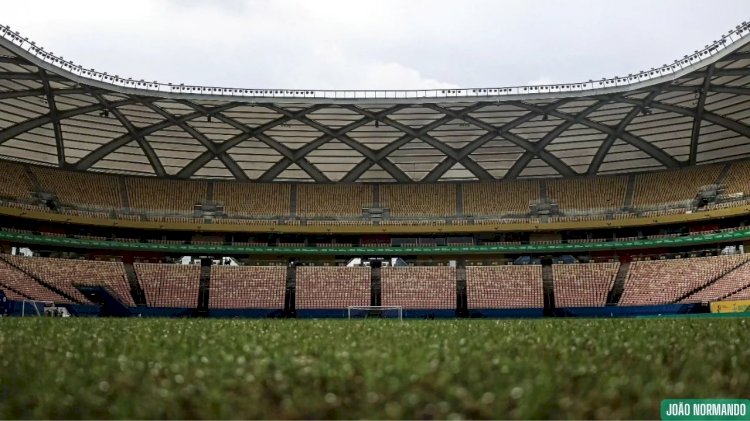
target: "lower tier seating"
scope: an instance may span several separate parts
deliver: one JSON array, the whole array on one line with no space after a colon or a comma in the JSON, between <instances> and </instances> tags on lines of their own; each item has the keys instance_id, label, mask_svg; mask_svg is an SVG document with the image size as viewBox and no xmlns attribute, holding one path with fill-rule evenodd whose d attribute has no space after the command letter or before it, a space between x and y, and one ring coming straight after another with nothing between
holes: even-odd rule
<instances>
[{"instance_id":1,"label":"lower tier seating","mask_svg":"<svg viewBox=\"0 0 750 421\"><path fill-rule=\"evenodd\" d=\"M544 308L544 301L542 275L542 265L506 265L504 266L467 266L466 271L467 293L467 303L469 309L534 308Z\"/></svg>"},{"instance_id":2,"label":"lower tier seating","mask_svg":"<svg viewBox=\"0 0 750 421\"><path fill-rule=\"evenodd\" d=\"M135 263L134 268L140 283L145 293L147 304L152 307L174 307L197 308L198 299L200 280L200 266L196 265Z\"/></svg>"},{"instance_id":3,"label":"lower tier seating","mask_svg":"<svg viewBox=\"0 0 750 421\"><path fill-rule=\"evenodd\" d=\"M256 308L261 309L284 309L286 274L286 268L282 266L211 266L211 279L209 291L209 308L238 309Z\"/></svg>"},{"instance_id":4,"label":"lower tier seating","mask_svg":"<svg viewBox=\"0 0 750 421\"><path fill-rule=\"evenodd\" d=\"M713 283L680 301L682 303L702 303L720 300L750 286L750 263L745 263L725 275Z\"/></svg>"},{"instance_id":5,"label":"lower tier seating","mask_svg":"<svg viewBox=\"0 0 750 421\"><path fill-rule=\"evenodd\" d=\"M382 267L381 272L381 304L387 306L401 306L405 309L456 309L456 269L451 267Z\"/></svg>"},{"instance_id":6,"label":"lower tier seating","mask_svg":"<svg viewBox=\"0 0 750 421\"><path fill-rule=\"evenodd\" d=\"M674 303L686 294L711 282L747 260L747 255L735 255L731 256L722 256L682 259L674 259L633 262L630 266L629 272L624 285L624 289L619 305L653 305Z\"/></svg>"},{"instance_id":7,"label":"lower tier seating","mask_svg":"<svg viewBox=\"0 0 750 421\"><path fill-rule=\"evenodd\" d=\"M296 290L295 295L296 309L342 309L352 306L370 306L371 290L371 275L369 267L345 267L333 266L329 267L301 266L296 269Z\"/></svg>"},{"instance_id":8,"label":"lower tier seating","mask_svg":"<svg viewBox=\"0 0 750 421\"><path fill-rule=\"evenodd\" d=\"M10 300L23 300L27 299L43 301L51 301L57 304L68 304L72 303L69 299L65 298L43 286L34 279L5 262L0 259L0 287Z\"/></svg>"},{"instance_id":9,"label":"lower tier seating","mask_svg":"<svg viewBox=\"0 0 750 421\"><path fill-rule=\"evenodd\" d=\"M73 260L8 255L4 257L11 263L17 267L21 268L72 298L76 301L83 304L90 304L90 302L74 285L74 283L99 284L96 279L87 279L79 270L79 261L82 267L86 262Z\"/></svg>"},{"instance_id":10,"label":"lower tier seating","mask_svg":"<svg viewBox=\"0 0 750 421\"><path fill-rule=\"evenodd\" d=\"M584 264L553 264L554 299L556 307L605 307L608 294L612 288L619 268L619 263L588 263Z\"/></svg>"},{"instance_id":11,"label":"lower tier seating","mask_svg":"<svg viewBox=\"0 0 750 421\"><path fill-rule=\"evenodd\" d=\"M725 300L750 300L750 287L747 287L725 298Z\"/></svg>"}]
</instances>

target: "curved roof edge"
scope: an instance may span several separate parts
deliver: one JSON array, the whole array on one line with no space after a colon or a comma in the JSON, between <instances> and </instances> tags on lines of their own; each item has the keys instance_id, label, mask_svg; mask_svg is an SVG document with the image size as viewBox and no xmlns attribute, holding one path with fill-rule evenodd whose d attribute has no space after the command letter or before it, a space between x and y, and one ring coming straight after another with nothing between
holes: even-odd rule
<instances>
[{"instance_id":1,"label":"curved roof edge","mask_svg":"<svg viewBox=\"0 0 750 421\"><path fill-rule=\"evenodd\" d=\"M669 64L621 77L605 78L583 82L545 85L527 85L508 87L416 90L325 90L236 88L152 82L123 77L85 68L45 50L9 27L0 24L0 45L27 59L39 67L66 77L75 82L127 94L178 99L231 100L239 102L267 102L272 98L274 102L315 103L398 103L457 102L482 100L500 102L514 100L565 98L624 92L645 88L675 79L716 61L750 42L750 24L743 22L716 41L695 52Z\"/></svg>"}]
</instances>

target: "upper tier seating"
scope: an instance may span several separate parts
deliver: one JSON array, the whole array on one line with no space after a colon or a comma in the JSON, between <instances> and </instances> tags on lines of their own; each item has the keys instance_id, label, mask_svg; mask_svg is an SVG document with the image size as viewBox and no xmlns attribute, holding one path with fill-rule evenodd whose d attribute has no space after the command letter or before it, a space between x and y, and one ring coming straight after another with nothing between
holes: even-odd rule
<instances>
[{"instance_id":1,"label":"upper tier seating","mask_svg":"<svg viewBox=\"0 0 750 421\"><path fill-rule=\"evenodd\" d=\"M503 266L466 266L467 298L468 309L534 308L544 308L544 301L542 271L542 265L507 265Z\"/></svg>"},{"instance_id":2,"label":"upper tier seating","mask_svg":"<svg viewBox=\"0 0 750 421\"><path fill-rule=\"evenodd\" d=\"M145 293L147 304L152 307L170 307L197 308L198 300L200 280L200 266L196 265L168 264L134 263L134 268L138 279Z\"/></svg>"},{"instance_id":3,"label":"upper tier seating","mask_svg":"<svg viewBox=\"0 0 750 421\"><path fill-rule=\"evenodd\" d=\"M7 255L4 257L14 265L29 272L38 278L49 284L80 303L89 304L90 302L74 285L74 283L91 284L99 285L106 284L106 277L90 279L81 275L79 268L84 265L84 261L80 261L67 259L61 259Z\"/></svg>"},{"instance_id":4,"label":"upper tier seating","mask_svg":"<svg viewBox=\"0 0 750 421\"><path fill-rule=\"evenodd\" d=\"M723 298L750 286L750 264L746 263L738 267L734 270L726 274L715 282L679 302L686 303L702 303L721 300Z\"/></svg>"},{"instance_id":5,"label":"upper tier seating","mask_svg":"<svg viewBox=\"0 0 750 421\"><path fill-rule=\"evenodd\" d=\"M732 164L723 181L727 194L743 193L747 196L750 196L750 161L740 161L732 163Z\"/></svg>"},{"instance_id":6,"label":"upper tier seating","mask_svg":"<svg viewBox=\"0 0 750 421\"><path fill-rule=\"evenodd\" d=\"M362 208L372 206L373 202L372 186L368 184L302 184L298 186L297 199L297 215L303 217L353 217L362 215Z\"/></svg>"},{"instance_id":7,"label":"upper tier seating","mask_svg":"<svg viewBox=\"0 0 750 421\"><path fill-rule=\"evenodd\" d=\"M608 294L612 288L619 268L619 263L588 263L584 264L552 264L555 307L605 307Z\"/></svg>"},{"instance_id":8,"label":"upper tier seating","mask_svg":"<svg viewBox=\"0 0 750 421\"><path fill-rule=\"evenodd\" d=\"M130 208L135 209L167 211L192 212L195 204L206 201L207 183L202 181L183 181L148 178L129 177L125 180Z\"/></svg>"},{"instance_id":9,"label":"upper tier seating","mask_svg":"<svg viewBox=\"0 0 750 421\"><path fill-rule=\"evenodd\" d=\"M83 207L92 207L112 209L118 209L122 208L118 177L109 175L57 170L43 167L31 167L32 171L36 176L42 189L56 193L60 201L65 204L70 204Z\"/></svg>"},{"instance_id":10,"label":"upper tier seating","mask_svg":"<svg viewBox=\"0 0 750 421\"><path fill-rule=\"evenodd\" d=\"M709 185L715 183L723 167L722 165L709 165L675 170L646 173L636 175L633 202L633 207L645 207L668 203L690 200L695 198L701 186Z\"/></svg>"},{"instance_id":11,"label":"upper tier seating","mask_svg":"<svg viewBox=\"0 0 750 421\"><path fill-rule=\"evenodd\" d=\"M213 200L224 204L225 213L236 216L241 215L256 217L269 217L288 216L290 212L290 192L291 188L289 184L271 183L256 183L222 182L214 182Z\"/></svg>"},{"instance_id":12,"label":"upper tier seating","mask_svg":"<svg viewBox=\"0 0 750 421\"><path fill-rule=\"evenodd\" d=\"M599 209L618 209L624 207L627 184L627 176L606 176L604 177L584 177L572 179L547 180L547 195L551 200L556 201L561 211Z\"/></svg>"},{"instance_id":13,"label":"upper tier seating","mask_svg":"<svg viewBox=\"0 0 750 421\"><path fill-rule=\"evenodd\" d=\"M456 269L451 267L382 267L381 272L381 304L387 306L401 306L405 309L456 309Z\"/></svg>"},{"instance_id":14,"label":"upper tier seating","mask_svg":"<svg viewBox=\"0 0 750 421\"><path fill-rule=\"evenodd\" d=\"M0 289L3 289L10 299L18 300L29 299L43 301L51 301L58 304L70 304L72 301L43 286L34 279L0 259ZM12 292L16 290L19 294Z\"/></svg>"},{"instance_id":15,"label":"upper tier seating","mask_svg":"<svg viewBox=\"0 0 750 421\"><path fill-rule=\"evenodd\" d=\"M0 198L4 197L14 199L18 198L23 199L27 199L31 198L31 193L34 189L33 184L28 175L25 169L22 165L10 162L0 161Z\"/></svg>"},{"instance_id":16,"label":"upper tier seating","mask_svg":"<svg viewBox=\"0 0 750 421\"><path fill-rule=\"evenodd\" d=\"M456 214L456 188L454 184L382 184L380 188L380 207L390 209L391 216L416 216L420 217L437 216L452 216Z\"/></svg>"},{"instance_id":17,"label":"upper tier seating","mask_svg":"<svg viewBox=\"0 0 750 421\"><path fill-rule=\"evenodd\" d=\"M689 292L706 284L747 260L749 255L734 255L732 256L722 256L695 258L646 261L638 261L631 264L619 305L656 305L673 303Z\"/></svg>"},{"instance_id":18,"label":"upper tier seating","mask_svg":"<svg viewBox=\"0 0 750 421\"><path fill-rule=\"evenodd\" d=\"M296 268L296 309L345 309L350 306L370 306L371 292L371 273L369 267L309 266L301 266Z\"/></svg>"},{"instance_id":19,"label":"upper tier seating","mask_svg":"<svg viewBox=\"0 0 750 421\"><path fill-rule=\"evenodd\" d=\"M209 308L226 309L284 309L286 270L285 266L211 266L211 279L209 291Z\"/></svg>"},{"instance_id":20,"label":"upper tier seating","mask_svg":"<svg viewBox=\"0 0 750 421\"><path fill-rule=\"evenodd\" d=\"M516 181L512 182L486 183L467 183L462 185L463 205L463 215L484 216L497 216L507 214L523 214L529 211L529 203L540 198L540 186L538 181Z\"/></svg>"}]
</instances>

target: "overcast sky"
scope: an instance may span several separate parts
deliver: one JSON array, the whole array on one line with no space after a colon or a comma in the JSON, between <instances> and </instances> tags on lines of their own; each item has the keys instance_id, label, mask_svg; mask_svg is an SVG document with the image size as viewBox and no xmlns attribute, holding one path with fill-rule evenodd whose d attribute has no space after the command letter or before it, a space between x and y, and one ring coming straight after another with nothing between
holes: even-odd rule
<instances>
[{"instance_id":1,"label":"overcast sky","mask_svg":"<svg viewBox=\"0 0 750 421\"><path fill-rule=\"evenodd\" d=\"M188 0L140 1L27 0L3 3L0 21L51 51L84 66L122 76L164 82L252 88L364 89L390 89L506 86L533 83L574 82L626 74L668 63L711 42L742 21L750 19L750 0L670 0L588 1L390 0L365 1L347 0L222 0L212 1Z\"/></svg>"}]
</instances>

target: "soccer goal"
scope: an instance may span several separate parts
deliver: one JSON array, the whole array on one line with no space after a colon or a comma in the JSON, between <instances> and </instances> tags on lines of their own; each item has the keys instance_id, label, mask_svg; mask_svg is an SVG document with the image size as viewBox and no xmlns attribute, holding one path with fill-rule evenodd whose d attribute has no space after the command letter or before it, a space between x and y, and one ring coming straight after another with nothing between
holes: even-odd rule
<instances>
[{"instance_id":1,"label":"soccer goal","mask_svg":"<svg viewBox=\"0 0 750 421\"><path fill-rule=\"evenodd\" d=\"M349 306L347 313L349 319L362 319L367 318L380 319L384 319L388 318L393 319L403 320L403 308L400 306Z\"/></svg>"},{"instance_id":2,"label":"soccer goal","mask_svg":"<svg viewBox=\"0 0 750 421\"><path fill-rule=\"evenodd\" d=\"M70 317L70 314L65 307L56 307L53 301L27 300L22 300L21 317L28 317Z\"/></svg>"}]
</instances>

